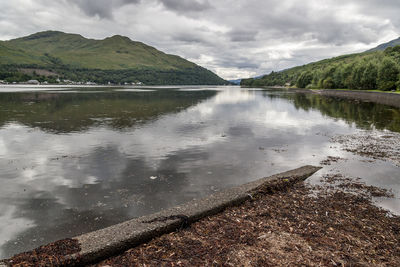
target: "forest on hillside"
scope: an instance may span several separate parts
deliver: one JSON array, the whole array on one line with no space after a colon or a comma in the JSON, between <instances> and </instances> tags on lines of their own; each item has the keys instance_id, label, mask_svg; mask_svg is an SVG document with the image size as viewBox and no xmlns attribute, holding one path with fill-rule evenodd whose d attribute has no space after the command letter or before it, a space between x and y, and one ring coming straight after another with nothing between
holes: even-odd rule
<instances>
[{"instance_id":1,"label":"forest on hillside","mask_svg":"<svg viewBox=\"0 0 400 267\"><path fill-rule=\"evenodd\" d=\"M0 65L0 79L8 83L16 82L21 83L31 80L37 80L42 83L45 82L56 84L58 79L63 80L69 80L77 82L94 82L98 84L106 84L110 83L114 84L135 83L139 82L148 85L222 85L228 83L210 71L199 66L193 67L194 68L172 70L142 69L110 70L76 68L72 68L67 66L47 68L35 65ZM54 75L40 75L43 70L49 71L49 73L54 73ZM29 72L22 72L21 69L38 70Z\"/></svg>"},{"instance_id":2,"label":"forest on hillside","mask_svg":"<svg viewBox=\"0 0 400 267\"><path fill-rule=\"evenodd\" d=\"M254 87L263 86L294 86L300 88L319 89L317 88L328 89L336 89L379 90L387 91L394 90L400 90L400 46L386 48L384 51L368 52L357 54L347 55L320 61L278 72L273 72L260 78L252 78L242 80L241 85Z\"/></svg>"}]
</instances>

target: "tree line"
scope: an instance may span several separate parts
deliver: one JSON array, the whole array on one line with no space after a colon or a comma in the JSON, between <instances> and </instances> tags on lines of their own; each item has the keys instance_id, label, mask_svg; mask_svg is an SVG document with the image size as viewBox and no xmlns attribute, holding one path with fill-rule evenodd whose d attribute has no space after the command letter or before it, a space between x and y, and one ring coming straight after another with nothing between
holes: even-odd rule
<instances>
[{"instance_id":1,"label":"tree line","mask_svg":"<svg viewBox=\"0 0 400 267\"><path fill-rule=\"evenodd\" d=\"M359 54L347 55L317 62L279 72L273 72L258 79L251 78L242 80L241 85L246 86L294 86L300 88L319 89L317 88L331 89L384 90L382 91L400 90L400 46L390 47L383 51L371 52L367 52Z\"/></svg>"},{"instance_id":2,"label":"tree line","mask_svg":"<svg viewBox=\"0 0 400 267\"><path fill-rule=\"evenodd\" d=\"M57 83L57 79L65 80L69 80L77 82L94 82L100 84L105 84L109 83L116 84L120 84L138 82L149 85L220 85L227 84L227 82L215 74L210 71L198 66L199 67L175 70L141 69L111 70L90 69L80 68L74 68L63 66L44 67L35 65L0 65L0 79L9 83L16 82L18 83L30 80L37 80L41 82ZM21 72L22 68L39 69L46 69L58 74L51 76L47 76L39 75L34 72L30 74Z\"/></svg>"}]
</instances>

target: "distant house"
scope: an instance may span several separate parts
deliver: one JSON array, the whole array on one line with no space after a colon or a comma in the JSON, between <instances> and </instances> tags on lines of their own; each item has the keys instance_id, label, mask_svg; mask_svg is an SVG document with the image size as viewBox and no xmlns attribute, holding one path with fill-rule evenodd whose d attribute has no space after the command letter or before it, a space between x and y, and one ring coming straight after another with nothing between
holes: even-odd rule
<instances>
[{"instance_id":1,"label":"distant house","mask_svg":"<svg viewBox=\"0 0 400 267\"><path fill-rule=\"evenodd\" d=\"M41 83L37 80L30 80L26 82L28 83L26 84L38 85Z\"/></svg>"}]
</instances>

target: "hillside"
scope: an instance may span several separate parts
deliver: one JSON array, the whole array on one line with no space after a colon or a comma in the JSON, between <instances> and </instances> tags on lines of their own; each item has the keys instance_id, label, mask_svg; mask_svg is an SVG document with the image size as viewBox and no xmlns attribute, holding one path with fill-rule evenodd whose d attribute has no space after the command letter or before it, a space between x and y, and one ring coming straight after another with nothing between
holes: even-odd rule
<instances>
[{"instance_id":1,"label":"hillside","mask_svg":"<svg viewBox=\"0 0 400 267\"><path fill-rule=\"evenodd\" d=\"M17 80L32 78L42 70L50 71L50 74L41 76L59 76L66 79L86 81L93 81L102 83L111 82L115 83L140 81L149 84L225 84L225 81L213 73L197 65L178 56L166 54L148 45L130 40L129 38L118 35L101 40L88 39L76 34L70 34L54 31L47 31L34 34L29 36L8 41L0 41L0 79ZM35 77L44 79L43 77Z\"/></svg>"},{"instance_id":2,"label":"hillside","mask_svg":"<svg viewBox=\"0 0 400 267\"><path fill-rule=\"evenodd\" d=\"M346 55L320 61L278 72L273 72L258 79L243 79L240 85L247 86L295 86L299 88L318 88L333 89L384 90L391 90L400 89L400 46L386 48L384 51L367 52L356 54Z\"/></svg>"},{"instance_id":3,"label":"hillside","mask_svg":"<svg viewBox=\"0 0 400 267\"><path fill-rule=\"evenodd\" d=\"M387 48L392 47L396 47L394 46L400 45L400 36L399 38L386 43L380 45L375 48L369 50L366 52L383 51Z\"/></svg>"}]
</instances>

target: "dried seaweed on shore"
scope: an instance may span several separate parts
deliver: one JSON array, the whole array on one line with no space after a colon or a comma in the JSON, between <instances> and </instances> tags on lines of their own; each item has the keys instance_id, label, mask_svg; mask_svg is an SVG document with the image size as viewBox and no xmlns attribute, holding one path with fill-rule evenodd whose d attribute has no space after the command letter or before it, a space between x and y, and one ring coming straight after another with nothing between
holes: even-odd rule
<instances>
[{"instance_id":1,"label":"dried seaweed on shore","mask_svg":"<svg viewBox=\"0 0 400 267\"><path fill-rule=\"evenodd\" d=\"M217 215L203 219L184 230L163 236L98 264L100 266L208 266L212 265L231 266L372 266L396 266L400 261L400 217L388 216L387 212L373 205L367 195L348 193L343 190L349 182L342 183L344 187L334 190L327 186L312 187L301 183L289 189L262 195L238 207L229 208ZM369 187L356 188L365 192ZM345 190L352 190L351 185Z\"/></svg>"},{"instance_id":2,"label":"dried seaweed on shore","mask_svg":"<svg viewBox=\"0 0 400 267\"><path fill-rule=\"evenodd\" d=\"M328 174L323 176L320 180L320 182L334 186L326 186L325 189L326 190L329 188L337 191L341 191L347 193L353 193L368 199L371 199L371 197L381 197L394 198L394 193L390 190L369 185L367 185L363 182L361 182L361 178L356 178L346 177L339 173L337 174Z\"/></svg>"},{"instance_id":3,"label":"dried seaweed on shore","mask_svg":"<svg viewBox=\"0 0 400 267\"><path fill-rule=\"evenodd\" d=\"M391 135L383 135L370 131L366 131L352 135L341 135L333 137L330 141L336 142L341 144L344 150L350 152L363 156L375 159L383 160L392 162L398 166L400 166L400 134L396 133L391 133Z\"/></svg>"},{"instance_id":4,"label":"dried seaweed on shore","mask_svg":"<svg viewBox=\"0 0 400 267\"><path fill-rule=\"evenodd\" d=\"M64 239L38 248L32 251L27 252L18 254L7 260L4 263L9 266L46 266L68 266L69 262L65 256L77 253L81 250L77 240L73 239Z\"/></svg>"},{"instance_id":5,"label":"dried seaweed on shore","mask_svg":"<svg viewBox=\"0 0 400 267\"><path fill-rule=\"evenodd\" d=\"M331 165L333 163L339 162L341 160L345 160L345 159L338 157L328 156L327 159L321 161L320 164L323 165Z\"/></svg>"}]
</instances>

